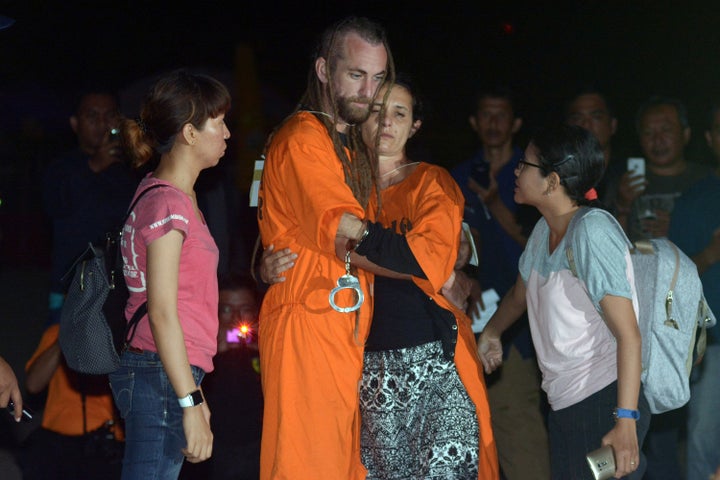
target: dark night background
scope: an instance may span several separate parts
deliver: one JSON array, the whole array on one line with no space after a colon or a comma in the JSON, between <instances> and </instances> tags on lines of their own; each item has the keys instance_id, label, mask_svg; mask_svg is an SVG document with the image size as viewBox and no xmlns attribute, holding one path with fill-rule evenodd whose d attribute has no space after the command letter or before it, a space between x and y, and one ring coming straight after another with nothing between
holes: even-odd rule
<instances>
[{"instance_id":1,"label":"dark night background","mask_svg":"<svg viewBox=\"0 0 720 480\"><path fill-rule=\"evenodd\" d=\"M413 75L431 110L419 137L420 151L433 161L449 168L471 154L477 143L467 123L473 91L479 84L506 83L518 90L525 124L518 139L521 144L533 128L559 118L565 97L580 84L593 83L610 96L620 123L614 144L621 157L639 153L633 125L635 108L653 93L676 96L687 102L694 131L688 156L701 162L708 158L702 137L706 109L718 91L720 40L720 2L622 2L590 0L583 2L502 2L344 1L293 2L285 1L204 1L46 2L29 0L0 3L0 14L17 19L14 26L0 32L0 218L5 237L0 258L4 263L42 262L39 196L37 182L50 159L74 143L67 119L72 112L75 89L102 83L120 91L123 111L133 114L150 77L183 65L216 74L228 83L235 100L231 114L232 148L224 161L239 170L238 183L245 190L252 163L268 130L290 111L304 88L311 51L319 32L331 22L348 14L366 15L386 25L397 68ZM251 53L250 62L236 62L240 45ZM7 229L9 216L17 228Z\"/></svg>"},{"instance_id":2,"label":"dark night background","mask_svg":"<svg viewBox=\"0 0 720 480\"><path fill-rule=\"evenodd\" d=\"M130 115L137 110L138 99L149 78L168 70L185 66L216 74L229 84L234 100L229 123L233 138L222 167L232 171L240 190L247 190L253 165L268 131L293 108L304 88L312 48L321 29L347 14L367 15L386 25L397 69L412 74L431 109L416 142L427 157L448 168L470 156L478 145L467 121L474 91L479 84L508 83L521 94L524 125L518 140L521 145L533 128L558 119L566 96L580 84L593 83L610 97L620 124L613 144L621 159L639 153L634 127L634 112L640 103L655 93L675 96L687 102L693 134L687 158L707 162L708 152L702 137L709 102L720 98L720 3L716 1L515 1L477 2L404 0L288 1L271 0L243 1L78 1L0 0L0 15L16 18L16 24L0 33L0 309L0 354L7 358L23 381L22 367L34 349L46 318L49 229L40 204L40 181L48 163L75 142L67 120L73 110L76 89L102 83L121 92L122 110ZM251 215L237 222L252 233L254 221ZM251 61L235 61L241 51L252 52ZM9 437L0 430L0 446Z\"/></svg>"}]
</instances>

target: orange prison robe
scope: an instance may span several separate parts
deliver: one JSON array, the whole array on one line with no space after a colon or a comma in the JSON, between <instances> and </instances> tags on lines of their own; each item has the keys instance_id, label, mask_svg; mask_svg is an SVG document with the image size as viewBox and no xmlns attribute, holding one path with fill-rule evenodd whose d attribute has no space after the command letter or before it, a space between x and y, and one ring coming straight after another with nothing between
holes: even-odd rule
<instances>
[{"instance_id":1,"label":"orange prison robe","mask_svg":"<svg viewBox=\"0 0 720 480\"><path fill-rule=\"evenodd\" d=\"M361 463L359 451L359 384L362 373L363 347L369 328L372 307L371 288L372 275L361 271L357 273L366 300L357 313L338 313L329 306L329 294L345 271L344 263L336 257L334 242L339 220L344 212L364 219L365 213L345 182L342 166L325 127L311 113L301 112L294 115L275 134L267 153L259 197L258 219L264 247L273 244L276 250L289 247L298 254L294 267L285 272L285 281L271 286L264 299L260 314L259 341L262 382L265 402L261 455L261 479L355 480L365 478L367 471ZM347 294L341 306L354 304Z\"/></svg>"},{"instance_id":2,"label":"orange prison robe","mask_svg":"<svg viewBox=\"0 0 720 480\"><path fill-rule=\"evenodd\" d=\"M437 166L421 163L408 177L382 191L382 210L377 220L385 227L392 227L395 232L404 234L415 258L428 279L413 277L413 281L442 308L452 312L456 318L457 338L454 355L455 365L461 380L475 406L479 427L479 480L499 479L498 458L491 425L491 418L483 372L469 318L441 295L440 290L453 271L459 247L464 204L463 194L446 170ZM368 212L375 213L375 196L371 196Z\"/></svg>"},{"instance_id":3,"label":"orange prison robe","mask_svg":"<svg viewBox=\"0 0 720 480\"><path fill-rule=\"evenodd\" d=\"M93 380L85 380L92 383L87 388L96 387L87 393L85 403L85 413L83 413L82 397L76 375L62 360L49 381L42 423L45 429L67 436L76 436L95 430L103 426L106 422L115 420L112 395L108 385L104 393L96 391L97 383L102 381L99 376ZM59 324L55 324L46 329L36 350L26 365L26 372L30 369L38 358L58 341L59 331ZM115 427L116 439L122 440L123 436L120 428ZM83 415L86 415L86 432L83 429ZM103 381L107 386L107 378Z\"/></svg>"}]
</instances>

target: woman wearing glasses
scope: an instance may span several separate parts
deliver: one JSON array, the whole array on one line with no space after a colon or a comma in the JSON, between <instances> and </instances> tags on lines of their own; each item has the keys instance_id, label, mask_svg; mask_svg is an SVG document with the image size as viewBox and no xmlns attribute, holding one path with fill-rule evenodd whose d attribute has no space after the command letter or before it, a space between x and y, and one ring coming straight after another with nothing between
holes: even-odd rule
<instances>
[{"instance_id":1,"label":"woman wearing glasses","mask_svg":"<svg viewBox=\"0 0 720 480\"><path fill-rule=\"evenodd\" d=\"M633 270L626 238L618 224L604 212L594 209L578 219L570 237L565 234L580 206L593 204L597 197L593 187L602 177L604 166L602 150L593 135L578 127L562 127L538 134L530 143L516 170L515 201L535 206L542 216L533 230L519 264L520 274L480 337L478 347L486 373L492 372L502 364L501 334L527 309L533 340L550 405L549 424L552 479L593 478L584 456L602 445L612 445L616 459L616 479L628 474L632 478L641 478L640 445L649 424L649 411L641 390L641 340L637 322L637 306ZM574 259L574 267L570 267L569 248Z\"/></svg>"}]
</instances>

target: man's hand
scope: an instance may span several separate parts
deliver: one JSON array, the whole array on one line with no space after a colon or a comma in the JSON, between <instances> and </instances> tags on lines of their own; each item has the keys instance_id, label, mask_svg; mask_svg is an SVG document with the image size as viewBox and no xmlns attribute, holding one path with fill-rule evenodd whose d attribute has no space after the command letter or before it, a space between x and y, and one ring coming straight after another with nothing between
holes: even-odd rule
<instances>
[{"instance_id":1,"label":"man's hand","mask_svg":"<svg viewBox=\"0 0 720 480\"><path fill-rule=\"evenodd\" d=\"M629 210L634 200L643 193L648 184L647 180L645 180L643 176L633 175L631 171L627 171L620 178L618 190L618 197L616 203L619 209L624 210ZM642 177L643 181L639 181Z\"/></svg>"},{"instance_id":2,"label":"man's hand","mask_svg":"<svg viewBox=\"0 0 720 480\"><path fill-rule=\"evenodd\" d=\"M113 164L123 160L122 149L119 139L117 135L111 136L109 131L107 132L104 137L102 142L90 159L89 164L90 167L93 172L98 173L103 171Z\"/></svg>"},{"instance_id":3,"label":"man's hand","mask_svg":"<svg viewBox=\"0 0 720 480\"><path fill-rule=\"evenodd\" d=\"M283 249L276 252L274 250L274 245L271 245L263 251L259 271L261 280L267 284L271 284L285 282L285 277L281 274L295 265L294 261L299 256L288 248Z\"/></svg>"},{"instance_id":4,"label":"man's hand","mask_svg":"<svg viewBox=\"0 0 720 480\"><path fill-rule=\"evenodd\" d=\"M464 272L459 270L451 272L452 273L441 289L441 294L449 301L459 309L463 311L467 311L467 300L472 286L471 281Z\"/></svg>"},{"instance_id":5,"label":"man's hand","mask_svg":"<svg viewBox=\"0 0 720 480\"><path fill-rule=\"evenodd\" d=\"M650 237L655 238L666 237L669 230L670 220L670 213L666 211L658 209L652 210L656 218L647 218L640 221L642 230L647 233Z\"/></svg>"},{"instance_id":6,"label":"man's hand","mask_svg":"<svg viewBox=\"0 0 720 480\"><path fill-rule=\"evenodd\" d=\"M481 313L480 310L485 310L486 308L483 301L482 294L482 288L478 280L474 279L470 279L471 283L471 288L469 298L469 307L467 313L472 320L475 316L480 317Z\"/></svg>"},{"instance_id":7,"label":"man's hand","mask_svg":"<svg viewBox=\"0 0 720 480\"><path fill-rule=\"evenodd\" d=\"M22 417L22 409L23 407L21 394L16 376L8 363L0 356L0 408L6 408L11 399L14 404L14 417L16 422L20 421Z\"/></svg>"},{"instance_id":8,"label":"man's hand","mask_svg":"<svg viewBox=\"0 0 720 480\"><path fill-rule=\"evenodd\" d=\"M468 179L468 188L475 193L478 197L485 205L489 205L500 197L498 197L499 188L494 176L491 175L489 184L487 188L483 187L472 178Z\"/></svg>"}]
</instances>

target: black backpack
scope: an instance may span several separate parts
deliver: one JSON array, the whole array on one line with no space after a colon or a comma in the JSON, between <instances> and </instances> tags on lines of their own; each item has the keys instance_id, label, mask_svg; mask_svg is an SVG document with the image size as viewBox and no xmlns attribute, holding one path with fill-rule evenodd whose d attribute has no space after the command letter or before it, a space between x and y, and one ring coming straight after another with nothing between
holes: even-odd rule
<instances>
[{"instance_id":1,"label":"black backpack","mask_svg":"<svg viewBox=\"0 0 720 480\"><path fill-rule=\"evenodd\" d=\"M147 302L143 303L135 313L130 321L126 322L124 311L129 294L123 274L123 264L120 248L120 244L124 226L137 203L148 191L165 185L153 185L140 193L131 205L123 222L119 227L107 233L104 245L94 245L90 243L87 249L75 262L66 276L74 272L61 312L59 342L67 364L72 369L78 372L88 374L108 374L119 368L119 355L132 338L138 323L147 312Z\"/></svg>"}]
</instances>

